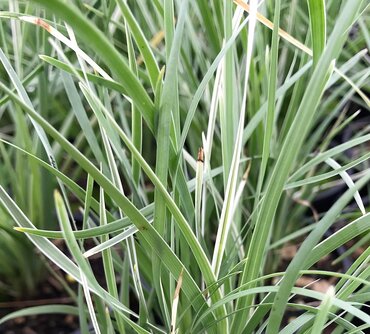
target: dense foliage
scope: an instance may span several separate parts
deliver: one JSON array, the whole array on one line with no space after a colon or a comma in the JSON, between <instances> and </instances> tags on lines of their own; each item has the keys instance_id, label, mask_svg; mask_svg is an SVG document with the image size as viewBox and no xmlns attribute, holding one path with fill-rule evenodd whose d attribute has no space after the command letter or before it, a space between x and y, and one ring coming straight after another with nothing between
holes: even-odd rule
<instances>
[{"instance_id":1,"label":"dense foliage","mask_svg":"<svg viewBox=\"0 0 370 334\"><path fill-rule=\"evenodd\" d=\"M370 299L369 196L369 74L370 20L367 0L256 1L156 0L151 1L111 0L13 0L0 2L1 73L0 88L0 255L0 289L3 300L36 297L50 272L63 285L73 304L26 308L1 318L0 324L15 317L47 313L78 315L81 334L89 333L89 328L98 333L310 333L363 333L370 325L368 306Z\"/></svg>"}]
</instances>

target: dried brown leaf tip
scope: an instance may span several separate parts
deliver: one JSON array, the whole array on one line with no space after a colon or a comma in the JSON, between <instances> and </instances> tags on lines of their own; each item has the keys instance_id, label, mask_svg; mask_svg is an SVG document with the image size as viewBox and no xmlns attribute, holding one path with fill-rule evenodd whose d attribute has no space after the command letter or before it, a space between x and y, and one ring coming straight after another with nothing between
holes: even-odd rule
<instances>
[{"instance_id":1,"label":"dried brown leaf tip","mask_svg":"<svg viewBox=\"0 0 370 334\"><path fill-rule=\"evenodd\" d=\"M50 25L40 18L32 16L20 16L19 19L25 22L28 22L37 25L41 27L50 33L52 33L52 28Z\"/></svg>"},{"instance_id":2,"label":"dried brown leaf tip","mask_svg":"<svg viewBox=\"0 0 370 334\"><path fill-rule=\"evenodd\" d=\"M50 33L51 31L51 26L47 23L41 19L40 18L36 18L35 20L35 24L38 25L43 28Z\"/></svg>"},{"instance_id":3,"label":"dried brown leaf tip","mask_svg":"<svg viewBox=\"0 0 370 334\"><path fill-rule=\"evenodd\" d=\"M249 159L246 170L242 178L244 181L247 181L251 167L251 162Z\"/></svg>"},{"instance_id":4,"label":"dried brown leaf tip","mask_svg":"<svg viewBox=\"0 0 370 334\"><path fill-rule=\"evenodd\" d=\"M173 299L173 305L171 319L171 323L170 332L171 334L175 334L177 332L176 329L176 321L177 309L179 301L179 296L182 284L183 279L183 275L184 269L182 268L180 273L175 291Z\"/></svg>"},{"instance_id":5,"label":"dried brown leaf tip","mask_svg":"<svg viewBox=\"0 0 370 334\"><path fill-rule=\"evenodd\" d=\"M183 278L183 267L182 269L179 276L177 284L174 295L174 300L179 298L179 296L182 284Z\"/></svg>"},{"instance_id":6,"label":"dried brown leaf tip","mask_svg":"<svg viewBox=\"0 0 370 334\"><path fill-rule=\"evenodd\" d=\"M197 161L204 163L204 152L203 147L200 147L198 151L198 156Z\"/></svg>"}]
</instances>

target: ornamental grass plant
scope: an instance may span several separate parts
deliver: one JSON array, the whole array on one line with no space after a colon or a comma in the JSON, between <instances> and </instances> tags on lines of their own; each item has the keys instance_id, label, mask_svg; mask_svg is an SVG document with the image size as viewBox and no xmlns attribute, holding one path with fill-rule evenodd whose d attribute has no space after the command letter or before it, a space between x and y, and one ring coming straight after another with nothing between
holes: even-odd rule
<instances>
[{"instance_id":1,"label":"ornamental grass plant","mask_svg":"<svg viewBox=\"0 0 370 334\"><path fill-rule=\"evenodd\" d=\"M368 1L358 0L260 0L211 1L201 0L72 0L0 1L0 131L0 291L5 299L38 296L40 286L48 284L47 277L51 274L60 282L72 303L32 306L10 312L0 319L0 327L15 318L46 314L77 315L79 332L86 333L365 333L369 327L370 269L369 161L370 21Z\"/></svg>"}]
</instances>

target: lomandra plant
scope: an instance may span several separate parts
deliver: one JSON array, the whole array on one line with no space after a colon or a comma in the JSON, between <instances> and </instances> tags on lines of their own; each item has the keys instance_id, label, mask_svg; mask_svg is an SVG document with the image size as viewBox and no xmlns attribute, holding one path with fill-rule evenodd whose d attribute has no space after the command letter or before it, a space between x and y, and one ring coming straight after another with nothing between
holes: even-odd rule
<instances>
[{"instance_id":1,"label":"lomandra plant","mask_svg":"<svg viewBox=\"0 0 370 334\"><path fill-rule=\"evenodd\" d=\"M4 74L0 83L2 127L11 123L11 130L1 137L1 158L9 166L15 163L14 156L21 156L29 165L47 175L46 186L55 189L53 201L34 184L35 197L13 189L3 180L0 195L3 211L10 215L18 227L5 233L24 233L39 251L80 285L73 305L38 306L14 312L1 319L1 323L16 317L48 313L74 314L79 316L81 334L89 333L90 327L97 333L321 333L364 333L370 326L367 304L369 300L369 228L367 185L370 179L367 146L370 139L369 128L361 123L369 109L369 15L367 2L361 0L325 1L321 0L295 1L188 1L89 1L35 0L25 3L14 0L1 13L1 60ZM23 208L41 202L57 228L40 226L33 215ZM317 199L329 190L336 191L336 199L319 212L316 208ZM325 290L298 283L309 276L332 284ZM280 257L289 244L297 251L285 261ZM339 264L351 258L349 266L330 267L332 259ZM68 253L56 246L55 239L62 239ZM338 260L328 255L347 247ZM96 257L102 257L101 267L90 266ZM27 141L19 140L19 133L27 133ZM81 222L74 219L81 212Z\"/></svg>"}]
</instances>

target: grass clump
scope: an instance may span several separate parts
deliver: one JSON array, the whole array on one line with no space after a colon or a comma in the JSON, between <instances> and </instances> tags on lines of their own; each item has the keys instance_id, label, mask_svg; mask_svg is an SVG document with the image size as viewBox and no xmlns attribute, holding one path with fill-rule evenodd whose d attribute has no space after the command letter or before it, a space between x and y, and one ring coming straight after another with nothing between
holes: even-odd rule
<instances>
[{"instance_id":1,"label":"grass clump","mask_svg":"<svg viewBox=\"0 0 370 334\"><path fill-rule=\"evenodd\" d=\"M370 322L365 308L368 301L368 231L370 227L367 186L369 179L367 146L370 136L366 123L369 106L369 61L367 48L370 44L368 5L363 0L341 1L210 1L87 1L36 0L26 3L13 1L0 12L2 47L0 53L3 76L0 82L2 135L0 149L4 169L0 187L1 216L13 222L3 225L0 236L10 250L15 240L19 245L16 256L24 262L34 248L80 285L74 292L63 282L74 304L25 309L4 317L0 323L17 316L47 313L78 314L82 334L88 333L90 325L96 333L166 332L195 333L234 333L353 332L366 329ZM35 267L28 264L0 272L7 280L22 267L22 279L13 291L34 290L37 282L31 271ZM330 283L328 290L301 283L303 278ZM62 239L68 253L57 247L53 239ZM100 267L93 266L96 257L103 258ZM39 272L45 260L37 257ZM289 247L295 250L291 256L284 255ZM361 255L354 251L361 246Z\"/></svg>"}]
</instances>

